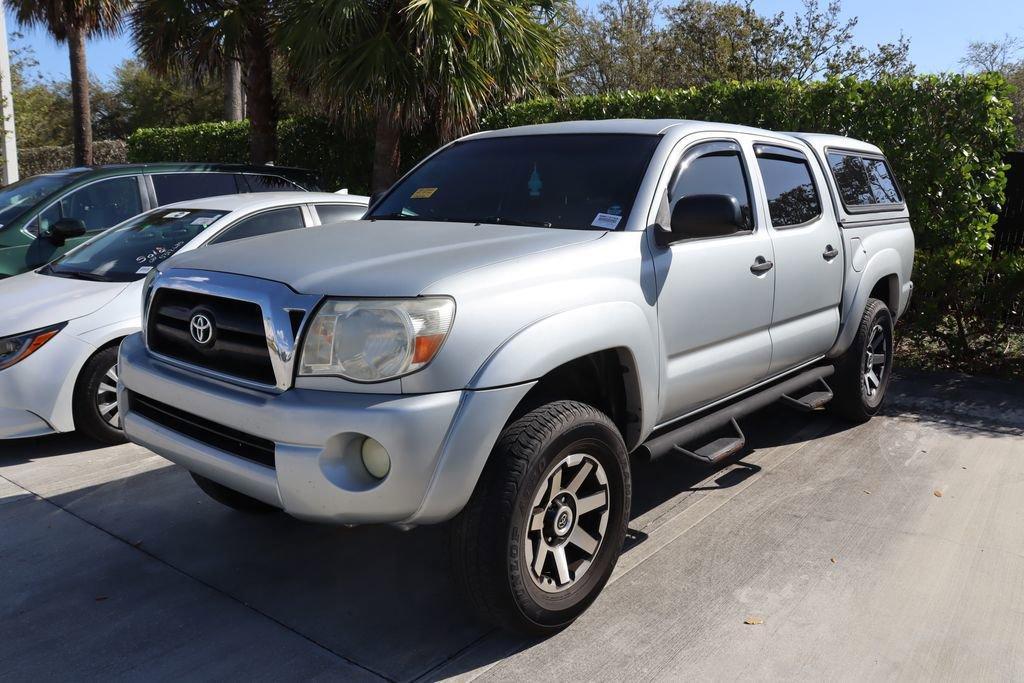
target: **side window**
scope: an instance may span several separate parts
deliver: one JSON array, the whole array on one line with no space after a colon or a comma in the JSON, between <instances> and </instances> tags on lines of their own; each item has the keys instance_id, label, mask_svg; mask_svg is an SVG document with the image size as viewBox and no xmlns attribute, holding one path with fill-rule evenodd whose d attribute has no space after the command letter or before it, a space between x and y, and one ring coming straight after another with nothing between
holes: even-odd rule
<instances>
[{"instance_id":1,"label":"side window","mask_svg":"<svg viewBox=\"0 0 1024 683\"><path fill-rule=\"evenodd\" d=\"M141 198L137 176L125 176L95 182L73 191L42 212L38 220L38 231L44 235L56 221L65 218L82 220L88 232L93 232L106 229L142 212Z\"/></svg>"},{"instance_id":2,"label":"side window","mask_svg":"<svg viewBox=\"0 0 1024 683\"><path fill-rule=\"evenodd\" d=\"M349 220L358 220L366 213L366 207L357 205L335 204L317 204L315 207L321 223L326 224Z\"/></svg>"},{"instance_id":3,"label":"side window","mask_svg":"<svg viewBox=\"0 0 1024 683\"><path fill-rule=\"evenodd\" d=\"M774 227L787 227L799 225L815 219L822 213L820 200L807 159L802 153L784 148L758 144L755 149L768 200L770 218Z\"/></svg>"},{"instance_id":4,"label":"side window","mask_svg":"<svg viewBox=\"0 0 1024 683\"><path fill-rule=\"evenodd\" d=\"M268 211L243 219L223 232L212 240L211 244L227 242L245 238L291 230L305 227L301 208L293 206Z\"/></svg>"},{"instance_id":5,"label":"side window","mask_svg":"<svg viewBox=\"0 0 1024 683\"><path fill-rule=\"evenodd\" d=\"M235 194L239 191L233 173L156 173L151 176L159 205L163 205L188 200L228 194Z\"/></svg>"},{"instance_id":6,"label":"side window","mask_svg":"<svg viewBox=\"0 0 1024 683\"><path fill-rule=\"evenodd\" d=\"M687 151L680 163L669 189L669 200L668 215L679 199L688 196L706 194L721 194L734 196L740 205L744 221L748 229L753 229L754 225L748 179L739 146L731 142L714 142L699 145Z\"/></svg>"},{"instance_id":7,"label":"side window","mask_svg":"<svg viewBox=\"0 0 1024 683\"><path fill-rule=\"evenodd\" d=\"M827 159L845 207L867 207L877 205L902 204L902 199L888 165L885 159L840 152L828 152Z\"/></svg>"},{"instance_id":8,"label":"side window","mask_svg":"<svg viewBox=\"0 0 1024 683\"><path fill-rule=\"evenodd\" d=\"M244 174L243 179L247 183L250 192L300 191L303 189L294 183L278 176L255 174Z\"/></svg>"}]
</instances>

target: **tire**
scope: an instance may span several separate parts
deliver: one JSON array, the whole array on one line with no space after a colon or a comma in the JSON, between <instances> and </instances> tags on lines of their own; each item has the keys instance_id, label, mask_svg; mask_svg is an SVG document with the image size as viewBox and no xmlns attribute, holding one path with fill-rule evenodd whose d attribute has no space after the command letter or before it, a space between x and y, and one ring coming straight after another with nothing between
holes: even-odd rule
<instances>
[{"instance_id":1,"label":"tire","mask_svg":"<svg viewBox=\"0 0 1024 683\"><path fill-rule=\"evenodd\" d=\"M485 620L511 631L531 635L550 635L568 626L591 605L607 582L619 556L626 533L631 499L631 483L628 456L621 436L609 417L589 405L572 401L558 401L538 407L509 424L501 434L468 505L452 523L452 549L454 573L472 608Z\"/></svg>"},{"instance_id":2,"label":"tire","mask_svg":"<svg viewBox=\"0 0 1024 683\"><path fill-rule=\"evenodd\" d=\"M265 514L279 512L279 508L268 504L229 488L200 475L190 471L190 475L201 490L212 499L219 503L235 510L251 514Z\"/></svg>"},{"instance_id":3,"label":"tire","mask_svg":"<svg viewBox=\"0 0 1024 683\"><path fill-rule=\"evenodd\" d=\"M118 346L114 345L101 350L88 360L79 375L72 400L72 410L75 427L77 431L103 444L114 445L125 443L127 440L121 428L120 417L116 394Z\"/></svg>"},{"instance_id":4,"label":"tire","mask_svg":"<svg viewBox=\"0 0 1024 683\"><path fill-rule=\"evenodd\" d=\"M893 365L893 319L890 311L882 301L873 298L868 301L855 337L850 347L837 363L833 384L834 397L831 403L832 412L855 423L866 422L880 410L891 377ZM868 375L868 365L871 361L871 376ZM872 356L868 356L870 346Z\"/></svg>"}]
</instances>

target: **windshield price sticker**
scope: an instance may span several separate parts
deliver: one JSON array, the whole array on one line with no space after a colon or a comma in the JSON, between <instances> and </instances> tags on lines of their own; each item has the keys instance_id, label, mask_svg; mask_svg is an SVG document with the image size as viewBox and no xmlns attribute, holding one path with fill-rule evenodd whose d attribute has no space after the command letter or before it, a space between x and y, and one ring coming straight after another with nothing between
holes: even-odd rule
<instances>
[{"instance_id":1,"label":"windshield price sticker","mask_svg":"<svg viewBox=\"0 0 1024 683\"><path fill-rule=\"evenodd\" d=\"M145 266L140 268L136 271L136 274L142 275L147 274L154 269L153 268L152 266Z\"/></svg>"},{"instance_id":2,"label":"windshield price sticker","mask_svg":"<svg viewBox=\"0 0 1024 683\"><path fill-rule=\"evenodd\" d=\"M411 196L412 199L424 199L432 197L436 192L438 188L436 187L423 187L416 190Z\"/></svg>"},{"instance_id":3,"label":"windshield price sticker","mask_svg":"<svg viewBox=\"0 0 1024 683\"><path fill-rule=\"evenodd\" d=\"M166 214L164 216L165 219L176 219L183 218L189 215L190 211L174 211Z\"/></svg>"},{"instance_id":4,"label":"windshield price sticker","mask_svg":"<svg viewBox=\"0 0 1024 683\"><path fill-rule=\"evenodd\" d=\"M598 213L591 224L592 226L611 230L616 228L621 220L621 216L605 213Z\"/></svg>"},{"instance_id":5,"label":"windshield price sticker","mask_svg":"<svg viewBox=\"0 0 1024 683\"><path fill-rule=\"evenodd\" d=\"M205 216L200 216L193 220L190 224L205 227L209 226L213 221L215 217Z\"/></svg>"}]
</instances>

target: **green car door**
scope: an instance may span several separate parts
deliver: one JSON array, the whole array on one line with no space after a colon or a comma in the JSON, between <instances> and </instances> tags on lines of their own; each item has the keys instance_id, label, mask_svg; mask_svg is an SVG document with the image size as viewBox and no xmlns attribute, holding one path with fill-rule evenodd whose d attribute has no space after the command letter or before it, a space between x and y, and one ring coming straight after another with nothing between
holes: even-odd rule
<instances>
[{"instance_id":1,"label":"green car door","mask_svg":"<svg viewBox=\"0 0 1024 683\"><path fill-rule=\"evenodd\" d=\"M72 181L64 190L51 193L18 220L0 229L0 277L14 275L43 265L98 233L142 212L146 207L143 202L143 187L140 174L97 178L92 174L86 173ZM51 229L57 221L80 221L87 231L82 236L66 239L60 237ZM50 176L39 176L28 181Z\"/></svg>"}]
</instances>

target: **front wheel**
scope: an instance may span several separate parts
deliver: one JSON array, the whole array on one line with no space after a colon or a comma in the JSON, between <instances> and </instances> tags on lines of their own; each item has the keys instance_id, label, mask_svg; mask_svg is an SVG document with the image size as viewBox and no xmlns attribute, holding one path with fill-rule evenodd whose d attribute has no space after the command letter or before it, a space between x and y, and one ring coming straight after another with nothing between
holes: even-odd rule
<instances>
[{"instance_id":1,"label":"front wheel","mask_svg":"<svg viewBox=\"0 0 1024 683\"><path fill-rule=\"evenodd\" d=\"M72 407L75 426L76 430L104 444L115 445L125 443L127 440L121 427L120 413L116 394L118 346L111 346L100 351L87 361L80 374L74 391Z\"/></svg>"},{"instance_id":2,"label":"front wheel","mask_svg":"<svg viewBox=\"0 0 1024 683\"><path fill-rule=\"evenodd\" d=\"M884 399L891 375L893 364L893 319L890 311L882 301L873 298L868 301L854 340L850 347L838 361L833 386L835 396L832 403L833 410L841 416L854 422L865 422L878 412Z\"/></svg>"},{"instance_id":3,"label":"front wheel","mask_svg":"<svg viewBox=\"0 0 1024 683\"><path fill-rule=\"evenodd\" d=\"M455 572L471 604L483 618L509 630L535 635L551 634L569 625L595 600L609 578L619 556L627 528L632 489L627 454L621 435L608 417L591 406L571 401L556 401L533 410L506 427L494 449L472 499L454 523L452 549Z\"/></svg>"}]
</instances>

